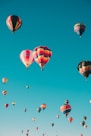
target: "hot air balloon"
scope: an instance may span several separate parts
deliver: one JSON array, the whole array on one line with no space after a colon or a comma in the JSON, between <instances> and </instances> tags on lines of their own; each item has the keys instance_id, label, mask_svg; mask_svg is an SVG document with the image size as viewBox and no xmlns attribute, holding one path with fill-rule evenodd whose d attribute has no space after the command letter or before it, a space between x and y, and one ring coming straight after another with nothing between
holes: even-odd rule
<instances>
[{"instance_id":1,"label":"hot air balloon","mask_svg":"<svg viewBox=\"0 0 91 136\"><path fill-rule=\"evenodd\" d=\"M8 108L9 104L7 103L3 105L6 106L4 107Z\"/></svg>"},{"instance_id":2,"label":"hot air balloon","mask_svg":"<svg viewBox=\"0 0 91 136\"><path fill-rule=\"evenodd\" d=\"M66 117L67 117L71 110L71 106L69 104L65 104L61 106L60 107L60 111L64 113Z\"/></svg>"},{"instance_id":3,"label":"hot air balloon","mask_svg":"<svg viewBox=\"0 0 91 136\"><path fill-rule=\"evenodd\" d=\"M88 78L91 73L91 61L84 60L86 61L82 61L79 63L77 68L80 74L84 76L86 78Z\"/></svg>"},{"instance_id":4,"label":"hot air balloon","mask_svg":"<svg viewBox=\"0 0 91 136\"><path fill-rule=\"evenodd\" d=\"M74 32L76 32L79 36L80 34L80 38L84 32L86 28L86 26L85 25L81 23L78 23L74 25Z\"/></svg>"},{"instance_id":5,"label":"hot air balloon","mask_svg":"<svg viewBox=\"0 0 91 136\"><path fill-rule=\"evenodd\" d=\"M6 24L11 31L14 32L19 29L22 25L22 21L21 18L15 15L11 15L9 16L8 16L6 20Z\"/></svg>"},{"instance_id":6,"label":"hot air balloon","mask_svg":"<svg viewBox=\"0 0 91 136\"><path fill-rule=\"evenodd\" d=\"M84 127L85 128L89 127L85 124Z\"/></svg>"},{"instance_id":7,"label":"hot air balloon","mask_svg":"<svg viewBox=\"0 0 91 136\"><path fill-rule=\"evenodd\" d=\"M51 125L53 128L54 124L54 123L52 123Z\"/></svg>"},{"instance_id":8,"label":"hot air balloon","mask_svg":"<svg viewBox=\"0 0 91 136\"><path fill-rule=\"evenodd\" d=\"M7 83L8 82L8 78L4 77L3 76L2 81L3 83Z\"/></svg>"},{"instance_id":9,"label":"hot air balloon","mask_svg":"<svg viewBox=\"0 0 91 136\"><path fill-rule=\"evenodd\" d=\"M36 118L34 117L33 116L32 121L36 121Z\"/></svg>"},{"instance_id":10,"label":"hot air balloon","mask_svg":"<svg viewBox=\"0 0 91 136\"><path fill-rule=\"evenodd\" d=\"M90 105L91 104L91 100L89 100Z\"/></svg>"},{"instance_id":11,"label":"hot air balloon","mask_svg":"<svg viewBox=\"0 0 91 136\"><path fill-rule=\"evenodd\" d=\"M13 107L15 104L16 106L16 102L12 102Z\"/></svg>"},{"instance_id":12,"label":"hot air balloon","mask_svg":"<svg viewBox=\"0 0 91 136\"><path fill-rule=\"evenodd\" d=\"M3 90L2 93L3 95L7 95L8 92L5 90Z\"/></svg>"},{"instance_id":13,"label":"hot air balloon","mask_svg":"<svg viewBox=\"0 0 91 136\"><path fill-rule=\"evenodd\" d=\"M28 110L25 108L24 111L25 112Z\"/></svg>"},{"instance_id":14,"label":"hot air balloon","mask_svg":"<svg viewBox=\"0 0 91 136\"><path fill-rule=\"evenodd\" d=\"M26 89L29 89L31 87L28 85L26 85Z\"/></svg>"},{"instance_id":15,"label":"hot air balloon","mask_svg":"<svg viewBox=\"0 0 91 136\"><path fill-rule=\"evenodd\" d=\"M85 125L85 121L83 121L80 123L83 127Z\"/></svg>"},{"instance_id":16,"label":"hot air balloon","mask_svg":"<svg viewBox=\"0 0 91 136\"><path fill-rule=\"evenodd\" d=\"M37 108L37 110L40 114L41 108L41 107Z\"/></svg>"},{"instance_id":17,"label":"hot air balloon","mask_svg":"<svg viewBox=\"0 0 91 136\"><path fill-rule=\"evenodd\" d=\"M69 117L68 120L70 123L74 120L73 119L72 117Z\"/></svg>"},{"instance_id":18,"label":"hot air balloon","mask_svg":"<svg viewBox=\"0 0 91 136\"><path fill-rule=\"evenodd\" d=\"M40 66L41 70L43 70L44 66L48 63L52 55L52 51L46 46L39 46L35 48L34 47L34 51L33 54L35 62Z\"/></svg>"},{"instance_id":19,"label":"hot air balloon","mask_svg":"<svg viewBox=\"0 0 91 136\"><path fill-rule=\"evenodd\" d=\"M41 104L40 108L41 106L41 109L44 109L42 110L46 109L47 106L45 105L47 104Z\"/></svg>"},{"instance_id":20,"label":"hot air balloon","mask_svg":"<svg viewBox=\"0 0 91 136\"><path fill-rule=\"evenodd\" d=\"M60 117L59 113L57 116L56 114L56 118L60 118Z\"/></svg>"},{"instance_id":21,"label":"hot air balloon","mask_svg":"<svg viewBox=\"0 0 91 136\"><path fill-rule=\"evenodd\" d=\"M36 130L40 129L38 128L40 127L36 127Z\"/></svg>"},{"instance_id":22,"label":"hot air balloon","mask_svg":"<svg viewBox=\"0 0 91 136\"><path fill-rule=\"evenodd\" d=\"M87 118L87 116L84 116L83 119L86 120Z\"/></svg>"},{"instance_id":23,"label":"hot air balloon","mask_svg":"<svg viewBox=\"0 0 91 136\"><path fill-rule=\"evenodd\" d=\"M26 136L29 136L28 132L27 134L26 132Z\"/></svg>"},{"instance_id":24,"label":"hot air balloon","mask_svg":"<svg viewBox=\"0 0 91 136\"><path fill-rule=\"evenodd\" d=\"M20 59L27 69L28 69L28 67L32 64L34 60L33 55L33 51L31 50L23 50L20 54Z\"/></svg>"},{"instance_id":25,"label":"hot air balloon","mask_svg":"<svg viewBox=\"0 0 91 136\"><path fill-rule=\"evenodd\" d=\"M65 100L65 104L68 104L69 102L69 100Z\"/></svg>"}]
</instances>

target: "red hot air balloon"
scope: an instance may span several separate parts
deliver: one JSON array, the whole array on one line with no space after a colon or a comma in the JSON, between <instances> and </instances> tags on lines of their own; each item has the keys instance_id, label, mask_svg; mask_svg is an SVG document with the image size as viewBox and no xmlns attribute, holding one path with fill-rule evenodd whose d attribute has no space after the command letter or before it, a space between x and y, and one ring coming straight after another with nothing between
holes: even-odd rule
<instances>
[{"instance_id":1,"label":"red hot air balloon","mask_svg":"<svg viewBox=\"0 0 91 136\"><path fill-rule=\"evenodd\" d=\"M31 50L23 50L20 54L20 59L27 69L28 69L28 67L32 64L34 60L33 55L33 51Z\"/></svg>"},{"instance_id":2,"label":"red hot air balloon","mask_svg":"<svg viewBox=\"0 0 91 136\"><path fill-rule=\"evenodd\" d=\"M17 30L21 27L22 23L22 22L21 18L15 15L11 15L7 17L6 22L7 25L9 29L13 32Z\"/></svg>"},{"instance_id":3,"label":"red hot air balloon","mask_svg":"<svg viewBox=\"0 0 91 136\"><path fill-rule=\"evenodd\" d=\"M39 46L35 48L33 53L35 62L40 66L41 70L43 70L44 66L48 63L52 55L52 51L46 46Z\"/></svg>"},{"instance_id":4,"label":"red hot air balloon","mask_svg":"<svg viewBox=\"0 0 91 136\"><path fill-rule=\"evenodd\" d=\"M85 25L81 23L78 23L74 25L74 32L76 32L79 36L80 34L80 38L84 32L86 28L86 26Z\"/></svg>"},{"instance_id":5,"label":"red hot air balloon","mask_svg":"<svg viewBox=\"0 0 91 136\"><path fill-rule=\"evenodd\" d=\"M71 110L71 106L68 104L64 104L64 105L60 107L60 111L64 113L66 117L67 117Z\"/></svg>"},{"instance_id":6,"label":"red hot air balloon","mask_svg":"<svg viewBox=\"0 0 91 136\"><path fill-rule=\"evenodd\" d=\"M74 120L73 119L72 117L69 117L68 120L70 123Z\"/></svg>"}]
</instances>

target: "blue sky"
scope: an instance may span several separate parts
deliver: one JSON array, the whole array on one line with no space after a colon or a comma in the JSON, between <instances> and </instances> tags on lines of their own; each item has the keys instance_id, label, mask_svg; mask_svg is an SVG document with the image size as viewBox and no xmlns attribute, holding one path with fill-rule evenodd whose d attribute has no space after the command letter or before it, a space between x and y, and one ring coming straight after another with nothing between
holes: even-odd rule
<instances>
[{"instance_id":1,"label":"blue sky","mask_svg":"<svg viewBox=\"0 0 91 136\"><path fill-rule=\"evenodd\" d=\"M91 18L90 14L91 10L91 4L90 0L71 0L67 1L61 0L21 0L13 0L5 1L1 0L0 3L0 42L0 80L1 78L0 87L1 92L0 95L0 135L5 136L26 136L26 130L30 129L29 136L38 136L43 134L44 132L46 136L52 135L53 136L76 136L80 136L81 132L84 136L90 136L91 130L91 113L91 104L88 102L91 98L91 77L89 76L87 82L84 77L80 75L77 70L77 66L80 61L85 60L91 60ZM21 51L27 49L33 50L36 46L45 45L49 47L52 51L52 56L48 64L47 63L43 71L41 71L39 66L34 62L27 70L20 60L19 56ZM21 28L13 34L6 26L6 18L10 15L14 15L18 15L22 19L23 23ZM74 121L70 124L64 115L59 109L64 103L65 99L68 99L72 108L72 110L68 116L72 116ZM83 22L86 26L86 30L81 38L73 31L73 25L79 22ZM40 113L38 113L36 109L43 103L47 103L47 107L45 110ZM83 128L80 124L85 114L87 117L86 123L88 126L88 128ZM7 77L8 79L7 84L2 84L2 77ZM6 89L8 92L7 96L2 96L2 90ZM9 103L9 107L6 109L4 106L5 103ZM60 113L60 117L58 120L55 116ZM37 117L35 122L32 121L32 117ZM26 84L30 84L30 88L26 89ZM12 101L16 101L16 105L12 106ZM51 122L55 124L53 128L51 125ZM27 108L27 112L24 112L24 108ZM38 132L36 129L37 125L39 128ZM20 133L23 128L24 132Z\"/></svg>"}]
</instances>

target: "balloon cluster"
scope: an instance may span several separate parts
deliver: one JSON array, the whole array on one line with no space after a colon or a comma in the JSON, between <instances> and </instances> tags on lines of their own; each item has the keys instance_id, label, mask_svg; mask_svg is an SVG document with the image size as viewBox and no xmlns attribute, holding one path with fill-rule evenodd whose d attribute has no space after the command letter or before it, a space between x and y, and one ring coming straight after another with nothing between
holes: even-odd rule
<instances>
[{"instance_id":1,"label":"balloon cluster","mask_svg":"<svg viewBox=\"0 0 91 136\"><path fill-rule=\"evenodd\" d=\"M41 106L37 108L37 111L40 112L43 110L41 109L45 110L47 106L46 104L41 104Z\"/></svg>"},{"instance_id":2,"label":"balloon cluster","mask_svg":"<svg viewBox=\"0 0 91 136\"><path fill-rule=\"evenodd\" d=\"M80 124L83 126L81 127L87 128L86 122L87 118L88 117L84 116L82 122Z\"/></svg>"},{"instance_id":3,"label":"balloon cluster","mask_svg":"<svg viewBox=\"0 0 91 136\"><path fill-rule=\"evenodd\" d=\"M39 46L35 48L34 49L33 51L28 49L26 50L21 51L20 55L20 59L27 69L29 68L29 66L35 61L40 67L42 71L44 67L47 63L48 63L52 55L52 51L46 46Z\"/></svg>"}]
</instances>

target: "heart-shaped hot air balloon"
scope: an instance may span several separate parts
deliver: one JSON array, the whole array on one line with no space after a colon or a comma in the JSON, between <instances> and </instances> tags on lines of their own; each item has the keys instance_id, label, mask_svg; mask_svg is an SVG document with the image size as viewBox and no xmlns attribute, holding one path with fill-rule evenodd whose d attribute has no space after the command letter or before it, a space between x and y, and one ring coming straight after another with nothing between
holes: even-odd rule
<instances>
[{"instance_id":1,"label":"heart-shaped hot air balloon","mask_svg":"<svg viewBox=\"0 0 91 136\"><path fill-rule=\"evenodd\" d=\"M9 29L13 32L14 32L19 29L22 25L22 21L21 18L15 15L11 15L7 17L6 22L7 25Z\"/></svg>"},{"instance_id":2,"label":"heart-shaped hot air balloon","mask_svg":"<svg viewBox=\"0 0 91 136\"><path fill-rule=\"evenodd\" d=\"M20 54L20 59L27 69L28 69L28 67L32 64L34 60L33 55L33 51L31 50L26 49L28 50L23 50Z\"/></svg>"},{"instance_id":3,"label":"heart-shaped hot air balloon","mask_svg":"<svg viewBox=\"0 0 91 136\"><path fill-rule=\"evenodd\" d=\"M39 46L35 48L34 49L33 54L35 62L40 66L41 70L43 70L44 66L48 63L52 55L52 51L46 46Z\"/></svg>"}]
</instances>

